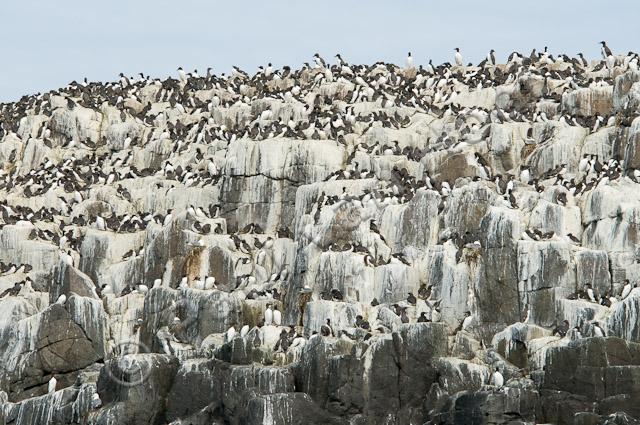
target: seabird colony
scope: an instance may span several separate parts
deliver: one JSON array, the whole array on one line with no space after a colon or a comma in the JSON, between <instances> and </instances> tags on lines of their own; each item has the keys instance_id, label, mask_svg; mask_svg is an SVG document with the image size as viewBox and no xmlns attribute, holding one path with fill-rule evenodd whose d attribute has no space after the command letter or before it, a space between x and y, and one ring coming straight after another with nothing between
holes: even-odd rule
<instances>
[{"instance_id":1,"label":"seabird colony","mask_svg":"<svg viewBox=\"0 0 640 425\"><path fill-rule=\"evenodd\" d=\"M563 159L553 158L554 167L544 170L539 163L497 164L497 153L487 149L487 142L507 123L521 146L522 157L561 141L558 135L572 127L588 136L631 125L637 113L624 105L615 113L578 114L569 99L584 89L612 88L616 77L639 68L637 53L617 55L602 41L602 58L594 61L543 50L526 55L512 51L506 64L497 64L494 49L478 64L465 63L461 48L454 48L453 63L417 65L409 52L403 68L383 61L370 65L350 64L338 54L332 64L317 54L300 68L263 66L252 75L234 66L231 75L177 71L177 78L157 79L141 74L106 83L83 81L0 105L0 151L5 164L0 171L0 230L14 228L21 239L49 246L63 267L80 271L90 285L81 295L68 288L52 289L51 262L30 263L8 251L0 252L1 300L39 291L55 293L55 304L64 307L75 296L95 297L111 310L115 299L132 296L150 300L161 290L174 290L166 318L148 324L142 314L135 321L132 339L145 329L159 352L174 355L197 348L191 327L200 320L188 306L197 291L230 294L257 314L228 313L219 332L221 344L249 338L268 345L281 365L291 350L300 350L310 336L366 341L386 335L402 324L440 322L448 309L447 296L422 277L406 288L401 281L388 283L366 302L345 280L352 273L394 266L427 274L419 250L402 250L392 227L408 225L392 219L400 208L432 192L438 201L431 215L464 215L465 211L450 212L451 192L466 185L482 184L495 207L507 210L532 209L532 199L543 197L556 206L569 208L583 202L594 189L620 182L640 184L640 169L622 166L620 158L603 152L584 153L576 168ZM268 148L260 158L230 147L244 142L276 143L283 140L333 148L345 155L332 170L324 162L309 176L304 164L314 167L314 157L292 157L287 163L301 174L269 168ZM281 211L279 218L263 208L251 213L251 196L240 196L236 169L243 169L241 177L264 176L298 190L288 194L286 209L301 208L299 216ZM441 225L434 244L451 247L456 264L471 263L484 250L480 229ZM630 296L637 283L626 280L623 286L602 291L580 281L566 299L579 299L609 308ZM531 222L522 224L521 241L555 241L579 247L583 240L578 233L540 227ZM334 252L352 259L335 265L335 281L327 282L304 277L319 266L316 255ZM482 325L476 301L446 323L450 336ZM306 311L311 302L362 303L355 314L338 317L339 307ZM120 279L103 279L99 273L103 259L123 265ZM580 324L562 319L546 326L550 333L564 337ZM494 365L489 383L501 388L506 383L502 372ZM96 234L144 235L105 240L108 249L96 243ZM596 321L581 330L603 337L606 330ZM526 301L519 308L524 323L533 323ZM180 261L164 257L153 245L180 255ZM348 221L359 234L332 230ZM218 249L218 260L201 259L204 250L213 259L212 248ZM485 335L477 335L483 348L492 345ZM53 375L47 391L60 390ZM162 244L153 239L163 233L169 240ZM314 183L314 190L301 191L302 185Z\"/></svg>"}]
</instances>

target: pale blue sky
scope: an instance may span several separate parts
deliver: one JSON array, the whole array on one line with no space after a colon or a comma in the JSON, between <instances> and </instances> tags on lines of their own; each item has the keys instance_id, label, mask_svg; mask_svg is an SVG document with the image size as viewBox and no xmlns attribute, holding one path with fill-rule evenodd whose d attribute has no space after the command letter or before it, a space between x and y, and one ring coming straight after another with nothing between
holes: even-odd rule
<instances>
[{"instance_id":1,"label":"pale blue sky","mask_svg":"<svg viewBox=\"0 0 640 425\"><path fill-rule=\"evenodd\" d=\"M16 100L22 95L57 88L73 80L115 80L120 71L132 76L140 71L158 78L174 74L178 66L203 72L211 65L217 73L230 71L233 64L251 72L270 61L277 65L299 66L316 52L331 60L334 54L340 52L345 60L359 63L383 60L402 64L409 49L418 63L452 61L453 47L460 47L466 61L478 62L493 47L501 60L515 49L528 54L534 46L540 49L547 45L553 53L575 54L581 50L589 58L599 56L599 40L605 39L614 51L640 50L640 1L512 0L460 1L290 0L286 1L124 0L1 0L0 5L0 50L3 65L0 69L0 101Z\"/></svg>"}]
</instances>

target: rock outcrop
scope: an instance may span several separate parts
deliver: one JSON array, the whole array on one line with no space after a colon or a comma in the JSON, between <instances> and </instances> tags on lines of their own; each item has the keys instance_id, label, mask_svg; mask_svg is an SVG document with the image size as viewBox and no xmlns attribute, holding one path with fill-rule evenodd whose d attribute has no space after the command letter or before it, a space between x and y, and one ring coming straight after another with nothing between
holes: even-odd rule
<instances>
[{"instance_id":1,"label":"rock outcrop","mask_svg":"<svg viewBox=\"0 0 640 425\"><path fill-rule=\"evenodd\" d=\"M403 68L390 64L328 66L320 59L301 69L263 70L252 77L237 69L229 76L183 74L177 79L122 79L113 83L77 83L0 107L0 424L398 424L628 424L640 422L640 204L640 75L636 54L589 62L545 53L528 57L512 55L508 64Z\"/></svg>"}]
</instances>

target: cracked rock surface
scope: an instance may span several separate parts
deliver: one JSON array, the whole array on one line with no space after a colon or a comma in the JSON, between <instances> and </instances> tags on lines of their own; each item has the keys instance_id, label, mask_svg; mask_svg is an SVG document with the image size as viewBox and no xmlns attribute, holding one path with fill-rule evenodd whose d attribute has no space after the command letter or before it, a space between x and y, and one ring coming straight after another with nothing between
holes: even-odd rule
<instances>
[{"instance_id":1,"label":"cracked rock surface","mask_svg":"<svg viewBox=\"0 0 640 425\"><path fill-rule=\"evenodd\" d=\"M236 68L230 76L178 72L178 79L126 78L110 83L76 83L0 107L0 424L398 424L640 424L640 252L640 75L637 55L632 53L589 62L546 53L511 57L507 64L402 68L392 64L327 64L320 58L298 70L269 68L251 76Z\"/></svg>"}]
</instances>

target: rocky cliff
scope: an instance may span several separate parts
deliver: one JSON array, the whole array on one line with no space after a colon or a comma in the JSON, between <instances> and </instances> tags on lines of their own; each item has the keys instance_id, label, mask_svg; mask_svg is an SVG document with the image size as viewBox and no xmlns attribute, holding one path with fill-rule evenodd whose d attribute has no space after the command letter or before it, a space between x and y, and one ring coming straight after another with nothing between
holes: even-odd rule
<instances>
[{"instance_id":1,"label":"rocky cliff","mask_svg":"<svg viewBox=\"0 0 640 425\"><path fill-rule=\"evenodd\" d=\"M299 70L266 68L251 76L236 68L230 76L178 72L177 79L122 78L112 83L72 83L66 87L0 106L0 424L440 424L637 424L640 419L640 251L640 74L635 53L591 62L545 52L511 56L507 64L409 66L326 63L319 57Z\"/></svg>"}]
</instances>

